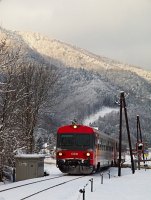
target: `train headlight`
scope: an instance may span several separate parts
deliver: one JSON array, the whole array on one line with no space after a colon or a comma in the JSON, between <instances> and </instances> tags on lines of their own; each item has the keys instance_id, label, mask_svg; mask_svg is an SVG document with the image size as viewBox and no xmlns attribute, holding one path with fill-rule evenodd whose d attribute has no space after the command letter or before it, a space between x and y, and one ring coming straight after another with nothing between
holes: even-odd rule
<instances>
[{"instance_id":1,"label":"train headlight","mask_svg":"<svg viewBox=\"0 0 151 200\"><path fill-rule=\"evenodd\" d=\"M77 127L77 125L73 125L73 128L76 129Z\"/></svg>"},{"instance_id":2,"label":"train headlight","mask_svg":"<svg viewBox=\"0 0 151 200\"><path fill-rule=\"evenodd\" d=\"M88 153L87 151L86 156L88 156L89 158L90 154L89 151Z\"/></svg>"},{"instance_id":3,"label":"train headlight","mask_svg":"<svg viewBox=\"0 0 151 200\"><path fill-rule=\"evenodd\" d=\"M62 152L59 152L58 155L61 156L63 155Z\"/></svg>"}]
</instances>

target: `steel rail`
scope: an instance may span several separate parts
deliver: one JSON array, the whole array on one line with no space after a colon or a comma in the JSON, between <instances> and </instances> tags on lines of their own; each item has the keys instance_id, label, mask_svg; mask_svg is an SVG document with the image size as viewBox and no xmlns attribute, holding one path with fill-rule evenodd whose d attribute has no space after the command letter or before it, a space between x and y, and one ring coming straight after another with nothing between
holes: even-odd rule
<instances>
[{"instance_id":1,"label":"steel rail","mask_svg":"<svg viewBox=\"0 0 151 200\"><path fill-rule=\"evenodd\" d=\"M29 185L34 184L41 182L47 181L53 179L59 178L67 175L60 175L62 176L58 176L49 178L42 180L32 182L24 184L17 186L12 187L5 189L0 190L0 192L2 192L10 190L21 187Z\"/></svg>"},{"instance_id":2,"label":"steel rail","mask_svg":"<svg viewBox=\"0 0 151 200\"><path fill-rule=\"evenodd\" d=\"M20 200L24 200L36 195L45 191L46 191L55 187L57 187L61 185L66 184L66 183L71 182L78 179L85 177L83 176L76 178L66 181L63 182L50 187L44 189L34 193L25 197L20 199Z\"/></svg>"}]
</instances>

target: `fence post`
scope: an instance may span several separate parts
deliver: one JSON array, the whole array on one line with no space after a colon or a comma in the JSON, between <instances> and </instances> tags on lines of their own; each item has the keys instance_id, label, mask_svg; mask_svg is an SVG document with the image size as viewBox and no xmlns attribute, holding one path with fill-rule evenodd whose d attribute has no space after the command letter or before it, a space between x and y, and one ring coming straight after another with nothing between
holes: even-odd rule
<instances>
[{"instance_id":1,"label":"fence post","mask_svg":"<svg viewBox=\"0 0 151 200\"><path fill-rule=\"evenodd\" d=\"M109 174L109 180L111 175L110 176L110 171L109 169L108 176Z\"/></svg>"},{"instance_id":2,"label":"fence post","mask_svg":"<svg viewBox=\"0 0 151 200\"><path fill-rule=\"evenodd\" d=\"M93 179L92 177L89 181L91 182L91 192L93 192Z\"/></svg>"},{"instance_id":3,"label":"fence post","mask_svg":"<svg viewBox=\"0 0 151 200\"><path fill-rule=\"evenodd\" d=\"M103 173L100 174L101 178L101 184L103 184Z\"/></svg>"},{"instance_id":4,"label":"fence post","mask_svg":"<svg viewBox=\"0 0 151 200\"><path fill-rule=\"evenodd\" d=\"M83 200L85 200L85 189L80 189L79 192L82 193L83 193Z\"/></svg>"}]
</instances>

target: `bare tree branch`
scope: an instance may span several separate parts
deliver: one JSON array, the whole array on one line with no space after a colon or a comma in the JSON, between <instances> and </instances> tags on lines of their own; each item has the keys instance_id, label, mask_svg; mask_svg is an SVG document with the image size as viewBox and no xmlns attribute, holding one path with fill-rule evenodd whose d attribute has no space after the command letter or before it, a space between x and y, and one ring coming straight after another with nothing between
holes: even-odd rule
<instances>
[{"instance_id":1,"label":"bare tree branch","mask_svg":"<svg viewBox=\"0 0 151 200\"><path fill-rule=\"evenodd\" d=\"M38 64L37 62L25 62L21 61L20 56L20 48L18 48L18 51L13 51L9 49L9 44L5 38L0 41L0 153L0 181L2 178L2 174L3 166L6 165L14 166L14 153L18 147L19 148L26 147L28 153L32 153L34 150L34 130L37 124L40 109L47 99L48 96L54 88L57 80L57 75L55 70L50 66L46 66L42 64Z\"/></svg>"}]
</instances>

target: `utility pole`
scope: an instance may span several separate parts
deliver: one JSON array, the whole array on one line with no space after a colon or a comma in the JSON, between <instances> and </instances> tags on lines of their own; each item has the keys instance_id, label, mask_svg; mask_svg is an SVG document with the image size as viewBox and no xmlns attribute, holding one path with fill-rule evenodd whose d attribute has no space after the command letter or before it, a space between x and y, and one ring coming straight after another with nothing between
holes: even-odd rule
<instances>
[{"instance_id":1,"label":"utility pole","mask_svg":"<svg viewBox=\"0 0 151 200\"><path fill-rule=\"evenodd\" d=\"M137 115L137 144L139 141L139 124L138 126L139 122L139 115Z\"/></svg>"},{"instance_id":2,"label":"utility pole","mask_svg":"<svg viewBox=\"0 0 151 200\"><path fill-rule=\"evenodd\" d=\"M122 109L123 105L122 100L122 95L120 95L120 118L119 133L119 154L118 169L118 176L121 176L121 158L122 144Z\"/></svg>"},{"instance_id":3,"label":"utility pole","mask_svg":"<svg viewBox=\"0 0 151 200\"><path fill-rule=\"evenodd\" d=\"M138 165L138 170L140 170L140 156L138 150L139 136L139 127L140 129L139 122L139 115L137 115L137 138L136 149L137 153Z\"/></svg>"},{"instance_id":4,"label":"utility pole","mask_svg":"<svg viewBox=\"0 0 151 200\"><path fill-rule=\"evenodd\" d=\"M144 150L143 151L144 147L144 146L142 138L142 134L141 130L140 121L139 115L137 115L137 141L136 148L138 156L138 168L140 171L140 166L141 154L143 154L143 155L144 165L145 163ZM140 142L143 146L142 145L142 150L140 151L138 151L138 146Z\"/></svg>"},{"instance_id":5,"label":"utility pole","mask_svg":"<svg viewBox=\"0 0 151 200\"><path fill-rule=\"evenodd\" d=\"M118 172L118 176L121 176L121 160L122 144L122 108L124 108L125 119L127 132L129 145L130 155L131 159L132 173L134 174L135 172L134 163L132 151L131 139L130 134L128 119L127 112L126 104L123 90L120 95L120 119L119 134L119 161Z\"/></svg>"},{"instance_id":6,"label":"utility pole","mask_svg":"<svg viewBox=\"0 0 151 200\"><path fill-rule=\"evenodd\" d=\"M139 119L139 115L137 115L137 130L138 130L138 138L137 139L138 139L138 141L137 142L139 142L139 138L140 138L140 142L142 142L142 132L141 132L140 119ZM140 137L139 137L140 136Z\"/></svg>"}]
</instances>

